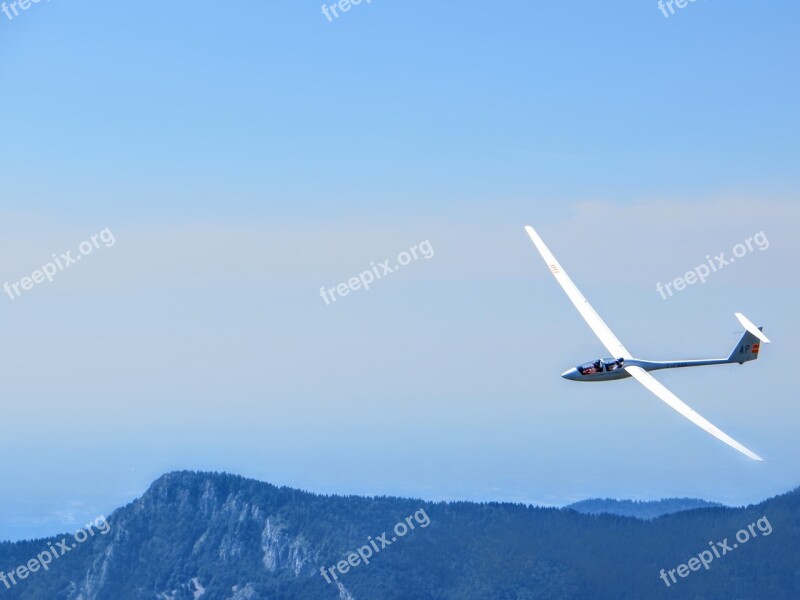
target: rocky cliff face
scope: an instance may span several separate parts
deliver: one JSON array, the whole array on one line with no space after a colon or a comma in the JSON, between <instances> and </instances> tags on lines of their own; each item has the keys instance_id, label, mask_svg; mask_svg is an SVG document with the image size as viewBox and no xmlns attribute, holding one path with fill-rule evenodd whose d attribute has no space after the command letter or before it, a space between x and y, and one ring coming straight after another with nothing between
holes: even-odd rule
<instances>
[{"instance_id":1,"label":"rocky cliff face","mask_svg":"<svg viewBox=\"0 0 800 600\"><path fill-rule=\"evenodd\" d=\"M320 550L301 533L285 512L291 513L296 500L313 500L314 496L226 475L200 475L192 473L171 473L157 480L144 496L114 513L108 520L111 526L108 535L98 535L73 549L55 562L47 573L35 574L6 591L20 598L35 597L49 587L45 583L54 572L70 570L81 577L71 577L53 596L67 600L99 600L128 597L174 600L216 598L257 600L263 597L264 580L272 580L272 587L287 587L287 580L295 579L306 583L319 573ZM120 579L130 581L131 589L122 597L118 588ZM335 598L343 592L332 587L328 597ZM8 572L14 568L6 563Z\"/></svg>"}]
</instances>

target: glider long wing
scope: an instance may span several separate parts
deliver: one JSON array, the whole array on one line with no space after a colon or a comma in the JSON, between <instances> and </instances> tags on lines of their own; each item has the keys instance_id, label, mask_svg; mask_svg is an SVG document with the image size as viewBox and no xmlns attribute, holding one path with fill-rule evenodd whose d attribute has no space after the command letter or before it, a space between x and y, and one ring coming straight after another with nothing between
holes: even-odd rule
<instances>
[{"instance_id":1,"label":"glider long wing","mask_svg":"<svg viewBox=\"0 0 800 600\"><path fill-rule=\"evenodd\" d=\"M624 369L655 395L679 413L715 437L753 460L763 462L762 458L723 432L683 402L649 373L640 367L636 366L629 366Z\"/></svg>"},{"instance_id":2,"label":"glider long wing","mask_svg":"<svg viewBox=\"0 0 800 600\"><path fill-rule=\"evenodd\" d=\"M555 278L591 329L614 358L632 358L631 354L614 334L581 293L536 232L531 226L525 226L526 231Z\"/></svg>"}]
</instances>

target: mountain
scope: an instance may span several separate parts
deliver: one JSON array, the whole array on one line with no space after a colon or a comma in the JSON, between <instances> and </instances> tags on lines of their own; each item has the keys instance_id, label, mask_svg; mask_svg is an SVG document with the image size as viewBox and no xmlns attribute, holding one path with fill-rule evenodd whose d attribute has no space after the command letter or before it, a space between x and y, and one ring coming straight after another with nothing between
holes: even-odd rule
<instances>
[{"instance_id":1,"label":"mountain","mask_svg":"<svg viewBox=\"0 0 800 600\"><path fill-rule=\"evenodd\" d=\"M670 498L654 501L642 501L603 499L588 499L568 505L564 509L571 509L583 514L608 514L631 517L648 520L657 518L664 515L700 508L722 507L722 504L691 498Z\"/></svg>"},{"instance_id":2,"label":"mountain","mask_svg":"<svg viewBox=\"0 0 800 600\"><path fill-rule=\"evenodd\" d=\"M0 595L10 599L63 600L319 600L527 600L552 599L633 600L667 598L738 599L797 599L800 595L800 489L747 508L711 507L671 514L649 521L606 514L585 515L572 511L501 503L427 502L412 499L323 496L225 474L178 472L160 477L142 497L92 525L92 532L0 545ZM64 554L48 561L44 553Z\"/></svg>"}]
</instances>

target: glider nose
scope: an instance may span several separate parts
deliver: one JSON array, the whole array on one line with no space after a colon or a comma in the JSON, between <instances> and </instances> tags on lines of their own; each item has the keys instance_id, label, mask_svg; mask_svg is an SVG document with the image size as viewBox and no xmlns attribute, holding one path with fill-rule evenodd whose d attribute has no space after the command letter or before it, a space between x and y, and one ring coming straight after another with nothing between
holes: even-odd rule
<instances>
[{"instance_id":1,"label":"glider nose","mask_svg":"<svg viewBox=\"0 0 800 600\"><path fill-rule=\"evenodd\" d=\"M571 380L576 380L579 378L579 374L577 368L572 368L564 372L561 376L566 379Z\"/></svg>"}]
</instances>

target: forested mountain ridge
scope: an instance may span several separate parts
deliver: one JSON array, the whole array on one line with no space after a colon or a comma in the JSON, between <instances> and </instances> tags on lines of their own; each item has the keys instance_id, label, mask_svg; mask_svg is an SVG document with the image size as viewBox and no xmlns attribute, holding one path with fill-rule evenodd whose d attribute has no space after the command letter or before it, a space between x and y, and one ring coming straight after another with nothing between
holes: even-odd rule
<instances>
[{"instance_id":1,"label":"forested mountain ridge","mask_svg":"<svg viewBox=\"0 0 800 600\"><path fill-rule=\"evenodd\" d=\"M225 474L178 472L160 477L142 497L108 516L108 534L96 533L47 565L6 586L0 583L0 595L12 599L63 600L241 600L341 598L347 600L417 599L446 600L485 599L493 600L702 598L707 599L800 598L800 489L745 508L705 508L667 515L651 521L611 515L585 515L569 510L496 503L432 503L414 499L323 496ZM58 535L52 539L0 544L0 568L7 576L62 540ZM724 539L730 548L708 565L666 584L659 571L674 569ZM371 544L376 549L366 565L350 553ZM733 549L737 533L753 524L748 541ZM398 538L392 530L398 522L417 525ZM329 569L324 578L319 569L344 565L334 580ZM770 533L754 526L766 517ZM421 510L429 520L425 527L420 516Z\"/></svg>"},{"instance_id":2,"label":"forested mountain ridge","mask_svg":"<svg viewBox=\"0 0 800 600\"><path fill-rule=\"evenodd\" d=\"M607 499L586 499L569 505L563 508L574 510L583 514L610 514L633 517L644 519L653 519L665 515L699 508L722 507L722 504L691 498L670 498L653 501L642 501Z\"/></svg>"}]
</instances>

